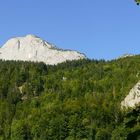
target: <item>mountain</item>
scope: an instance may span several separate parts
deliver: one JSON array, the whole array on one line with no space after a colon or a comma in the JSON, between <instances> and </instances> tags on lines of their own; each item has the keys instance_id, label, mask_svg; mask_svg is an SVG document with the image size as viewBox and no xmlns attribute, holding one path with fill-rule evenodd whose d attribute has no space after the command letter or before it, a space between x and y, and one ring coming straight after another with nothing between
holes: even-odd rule
<instances>
[{"instance_id":1,"label":"mountain","mask_svg":"<svg viewBox=\"0 0 140 140\"><path fill-rule=\"evenodd\" d=\"M7 60L18 60L27 61L42 62L52 65L67 61L68 60L75 60L82 59L86 58L86 56L76 51L66 50L60 49L49 43L38 37L34 35L28 35L24 37L19 37L13 38L7 41L0 49L0 59Z\"/></svg>"}]
</instances>

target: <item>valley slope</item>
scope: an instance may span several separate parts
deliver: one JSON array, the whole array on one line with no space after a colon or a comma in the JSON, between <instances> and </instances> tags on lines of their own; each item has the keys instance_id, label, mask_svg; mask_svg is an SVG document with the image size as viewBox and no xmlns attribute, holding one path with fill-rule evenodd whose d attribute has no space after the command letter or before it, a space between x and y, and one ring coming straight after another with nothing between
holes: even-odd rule
<instances>
[{"instance_id":1,"label":"valley slope","mask_svg":"<svg viewBox=\"0 0 140 140\"><path fill-rule=\"evenodd\" d=\"M66 140L88 140L92 139L97 140L121 140L119 139L135 140L139 138L140 134L140 106L126 110L121 110L121 103L135 84L140 80L140 75L138 75L140 68L140 55L109 61L99 60L90 60L86 59L67 62L53 66L49 66L43 63L6 61L0 61L0 139L3 140Z\"/></svg>"}]
</instances>

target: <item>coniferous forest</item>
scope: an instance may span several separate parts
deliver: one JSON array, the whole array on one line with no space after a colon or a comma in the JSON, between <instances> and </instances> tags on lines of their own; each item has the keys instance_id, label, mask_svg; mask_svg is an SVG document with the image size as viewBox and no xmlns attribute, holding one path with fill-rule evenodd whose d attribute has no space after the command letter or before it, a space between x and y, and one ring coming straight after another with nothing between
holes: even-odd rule
<instances>
[{"instance_id":1,"label":"coniferous forest","mask_svg":"<svg viewBox=\"0 0 140 140\"><path fill-rule=\"evenodd\" d=\"M14 61L0 61L0 140L140 140L140 106L134 109L122 110L121 107L121 102L126 96L130 90L140 79L140 55L123 58L110 61L98 60L89 60L89 59L67 62L53 66L48 66L43 63L39 63Z\"/></svg>"}]
</instances>

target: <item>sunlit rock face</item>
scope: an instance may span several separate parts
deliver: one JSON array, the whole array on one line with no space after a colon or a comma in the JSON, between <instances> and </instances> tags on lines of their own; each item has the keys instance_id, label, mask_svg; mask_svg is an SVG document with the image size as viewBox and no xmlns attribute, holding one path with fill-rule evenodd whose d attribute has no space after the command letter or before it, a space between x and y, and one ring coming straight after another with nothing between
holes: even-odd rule
<instances>
[{"instance_id":1,"label":"sunlit rock face","mask_svg":"<svg viewBox=\"0 0 140 140\"><path fill-rule=\"evenodd\" d=\"M74 60L85 59L86 57L85 55L78 52L77 51L65 50L60 49L49 43L34 35L28 35L24 37L19 37L13 38L7 41L0 49L0 59L7 60L15 60L30 61L39 62L43 62L50 65L54 65L59 63L64 62L67 60L72 61L70 60Z\"/></svg>"},{"instance_id":2,"label":"sunlit rock face","mask_svg":"<svg viewBox=\"0 0 140 140\"><path fill-rule=\"evenodd\" d=\"M121 107L124 108L135 108L136 105L140 104L140 80L130 91L129 93L121 103Z\"/></svg>"},{"instance_id":3,"label":"sunlit rock face","mask_svg":"<svg viewBox=\"0 0 140 140\"><path fill-rule=\"evenodd\" d=\"M134 56L136 55L132 54L127 54L127 53L123 55L117 58L117 59L121 59Z\"/></svg>"}]
</instances>

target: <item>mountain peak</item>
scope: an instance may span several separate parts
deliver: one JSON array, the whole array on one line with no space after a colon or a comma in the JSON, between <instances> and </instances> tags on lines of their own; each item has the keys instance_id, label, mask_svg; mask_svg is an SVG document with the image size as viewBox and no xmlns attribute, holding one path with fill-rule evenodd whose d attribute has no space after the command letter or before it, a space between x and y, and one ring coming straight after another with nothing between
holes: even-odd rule
<instances>
[{"instance_id":1,"label":"mountain peak","mask_svg":"<svg viewBox=\"0 0 140 140\"><path fill-rule=\"evenodd\" d=\"M43 40L41 38L37 36L32 34L29 34L27 35L21 38L23 38L29 40L34 40L38 39Z\"/></svg>"},{"instance_id":2,"label":"mountain peak","mask_svg":"<svg viewBox=\"0 0 140 140\"><path fill-rule=\"evenodd\" d=\"M0 49L0 59L9 60L17 60L28 61L43 62L47 64L52 64L52 65L67 61L68 60L75 60L87 58L82 54L76 51L64 50L58 48L37 36L30 34L23 37L19 37L13 38L7 41Z\"/></svg>"},{"instance_id":3,"label":"mountain peak","mask_svg":"<svg viewBox=\"0 0 140 140\"><path fill-rule=\"evenodd\" d=\"M39 38L39 37L33 34L30 34L26 35L26 38Z\"/></svg>"}]
</instances>

